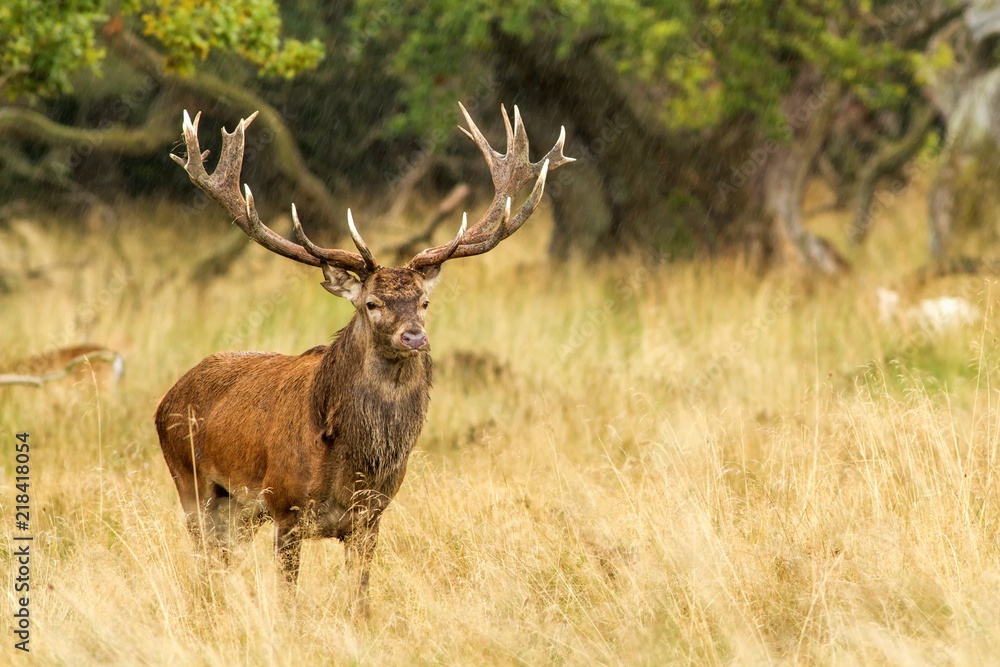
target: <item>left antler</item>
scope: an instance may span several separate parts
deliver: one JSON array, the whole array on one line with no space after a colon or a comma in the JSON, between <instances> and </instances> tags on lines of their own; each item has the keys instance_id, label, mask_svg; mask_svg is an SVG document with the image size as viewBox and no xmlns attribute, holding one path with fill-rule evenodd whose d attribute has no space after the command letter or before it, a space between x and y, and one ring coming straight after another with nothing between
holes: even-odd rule
<instances>
[{"instance_id":1,"label":"left antler","mask_svg":"<svg viewBox=\"0 0 1000 667\"><path fill-rule=\"evenodd\" d=\"M529 157L529 143L517 106L515 106L513 128L505 108L501 106L507 139L507 154L500 154L492 148L463 105L459 105L470 129L459 128L479 146L490 169L496 193L489 208L480 220L467 229L467 218L463 217L463 223L458 235L447 244L426 249L416 255L406 266L415 269L440 264L450 259L478 255L489 251L518 230L534 212L542 196L548 171L575 160L564 155L565 128L561 128L559 137L553 148L540 161L532 163ZM528 198L515 213L511 215L511 200L522 188L534 180L534 186Z\"/></svg>"},{"instance_id":2,"label":"left antler","mask_svg":"<svg viewBox=\"0 0 1000 667\"><path fill-rule=\"evenodd\" d=\"M265 248L284 257L312 266L332 265L354 272L363 278L379 268L371 252L357 231L348 209L349 230L360 254L338 249L327 249L316 246L305 236L293 204L292 213L295 230L301 244L296 244L273 231L259 219L250 187L244 184L245 198L239 186L244 150L246 129L256 117L256 112L241 120L233 132L222 131L223 143L219 161L213 173L209 174L203 166L209 151L201 152L198 136L199 112L193 121L185 109L183 125L183 132L187 153L186 159L171 153L171 157L184 168L192 182L222 206L233 218L235 223L253 240Z\"/></svg>"}]
</instances>

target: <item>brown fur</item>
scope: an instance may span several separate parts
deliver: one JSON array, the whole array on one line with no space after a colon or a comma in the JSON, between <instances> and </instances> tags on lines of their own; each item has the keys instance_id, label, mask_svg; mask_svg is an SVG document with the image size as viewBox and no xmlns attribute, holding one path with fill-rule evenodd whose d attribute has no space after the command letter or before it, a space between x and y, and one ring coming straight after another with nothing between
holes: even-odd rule
<instances>
[{"instance_id":1,"label":"brown fur","mask_svg":"<svg viewBox=\"0 0 1000 667\"><path fill-rule=\"evenodd\" d=\"M231 352L209 356L183 376L165 395L155 415L163 455L174 479L194 537L228 548L233 538L251 538L262 519L272 518L276 525L276 548L287 579L296 581L302 537L335 537L346 542L348 566L356 578L356 604L366 610L368 570L382 512L401 486L409 455L422 429L429 400L432 368L428 347L411 351L402 342L402 334L423 335L426 299L438 269L420 272L404 268L380 268L362 283L345 272L328 268L326 288L352 300L358 312L329 346L316 347L298 356L253 352Z\"/></svg>"},{"instance_id":2,"label":"brown fur","mask_svg":"<svg viewBox=\"0 0 1000 667\"><path fill-rule=\"evenodd\" d=\"M53 349L42 353L15 361L4 368L0 368L0 378L21 378L23 382L32 381L39 386L69 378L75 383L90 387L95 385L99 388L112 386L119 380L124 372L124 359L121 354L97 344L83 344Z\"/></svg>"}]
</instances>

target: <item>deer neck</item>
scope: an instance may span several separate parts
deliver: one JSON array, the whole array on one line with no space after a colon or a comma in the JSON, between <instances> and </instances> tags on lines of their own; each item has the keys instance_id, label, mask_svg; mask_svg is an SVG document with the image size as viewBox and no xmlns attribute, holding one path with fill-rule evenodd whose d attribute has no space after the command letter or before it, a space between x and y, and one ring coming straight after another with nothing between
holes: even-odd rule
<instances>
[{"instance_id":1,"label":"deer neck","mask_svg":"<svg viewBox=\"0 0 1000 667\"><path fill-rule=\"evenodd\" d=\"M370 437L397 439L410 439L414 426L418 435L426 414L432 375L432 363L428 354L387 360L374 346L359 317L355 317L327 349L317 369L313 384L313 398L314 412L326 436L346 435L353 440L364 440ZM366 425L380 432L371 434L360 432Z\"/></svg>"}]
</instances>

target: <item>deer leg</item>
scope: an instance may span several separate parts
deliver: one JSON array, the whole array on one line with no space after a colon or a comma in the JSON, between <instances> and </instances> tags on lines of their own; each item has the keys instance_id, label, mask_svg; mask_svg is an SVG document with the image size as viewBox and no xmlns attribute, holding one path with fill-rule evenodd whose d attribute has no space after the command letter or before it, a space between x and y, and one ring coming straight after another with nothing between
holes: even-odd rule
<instances>
[{"instance_id":1,"label":"deer leg","mask_svg":"<svg viewBox=\"0 0 1000 667\"><path fill-rule=\"evenodd\" d=\"M206 542L219 552L224 563L229 564L236 542L240 537L242 523L239 504L223 486L209 482L206 495L201 496L205 511L205 520Z\"/></svg>"},{"instance_id":2,"label":"deer leg","mask_svg":"<svg viewBox=\"0 0 1000 667\"><path fill-rule=\"evenodd\" d=\"M213 489L215 485L196 478L192 472L180 471L174 478L181 504L186 516L186 526L195 544L206 551L218 543L217 511L216 506L218 499Z\"/></svg>"},{"instance_id":3,"label":"deer leg","mask_svg":"<svg viewBox=\"0 0 1000 667\"><path fill-rule=\"evenodd\" d=\"M365 618L370 616L369 594L368 593L369 575L378 533L378 520L366 521L357 526L345 539L345 545L346 565L352 588L352 605L357 616Z\"/></svg>"},{"instance_id":4,"label":"deer leg","mask_svg":"<svg viewBox=\"0 0 1000 667\"><path fill-rule=\"evenodd\" d=\"M275 546L277 559L286 581L292 587L296 585L299 569L302 535L298 521L293 517L282 520L276 520L276 542Z\"/></svg>"},{"instance_id":5,"label":"deer leg","mask_svg":"<svg viewBox=\"0 0 1000 667\"><path fill-rule=\"evenodd\" d=\"M235 538L239 541L245 543L251 542L254 538L258 530L269 517L266 511L262 510L259 503L253 503L241 506L235 533Z\"/></svg>"}]
</instances>

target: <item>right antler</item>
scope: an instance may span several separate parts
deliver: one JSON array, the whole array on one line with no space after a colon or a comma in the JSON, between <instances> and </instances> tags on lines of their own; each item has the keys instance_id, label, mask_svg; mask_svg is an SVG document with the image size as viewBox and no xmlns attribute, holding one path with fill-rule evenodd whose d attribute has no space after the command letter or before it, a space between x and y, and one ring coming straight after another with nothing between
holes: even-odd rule
<instances>
[{"instance_id":1,"label":"right antler","mask_svg":"<svg viewBox=\"0 0 1000 667\"><path fill-rule=\"evenodd\" d=\"M501 154L493 149L463 106L460 102L461 109L470 129L459 128L478 145L489 166L496 192L489 208L480 220L466 231L466 218L458 235L449 243L423 250L406 265L414 269L441 264L450 259L478 255L487 252L518 230L536 209L543 193L547 172L575 159L564 156L565 128L561 128L559 137L553 148L540 160L534 163L530 162L528 140L518 108L514 106L514 120L513 129L505 108L501 106L507 140L507 154ZM533 179L535 183L529 198L511 218L511 199Z\"/></svg>"},{"instance_id":2,"label":"right antler","mask_svg":"<svg viewBox=\"0 0 1000 667\"><path fill-rule=\"evenodd\" d=\"M210 151L201 152L198 136L199 111L193 122L185 109L184 114L183 131L187 152L187 160L171 153L171 158L184 168L192 182L218 203L234 218L234 222L253 240L265 248L284 257L312 266L330 265L354 272L363 279L375 271L378 266L371 252L357 231L349 209L348 222L352 238L360 253L318 247L306 237L298 218L296 208L292 205L292 217L296 233L302 245L291 242L262 223L257 213L250 187L244 184L245 198L240 192L239 181L244 153L245 131L257 115L257 111L241 121L232 133L222 130L223 143L218 165L211 175L205 170L204 161Z\"/></svg>"}]
</instances>

